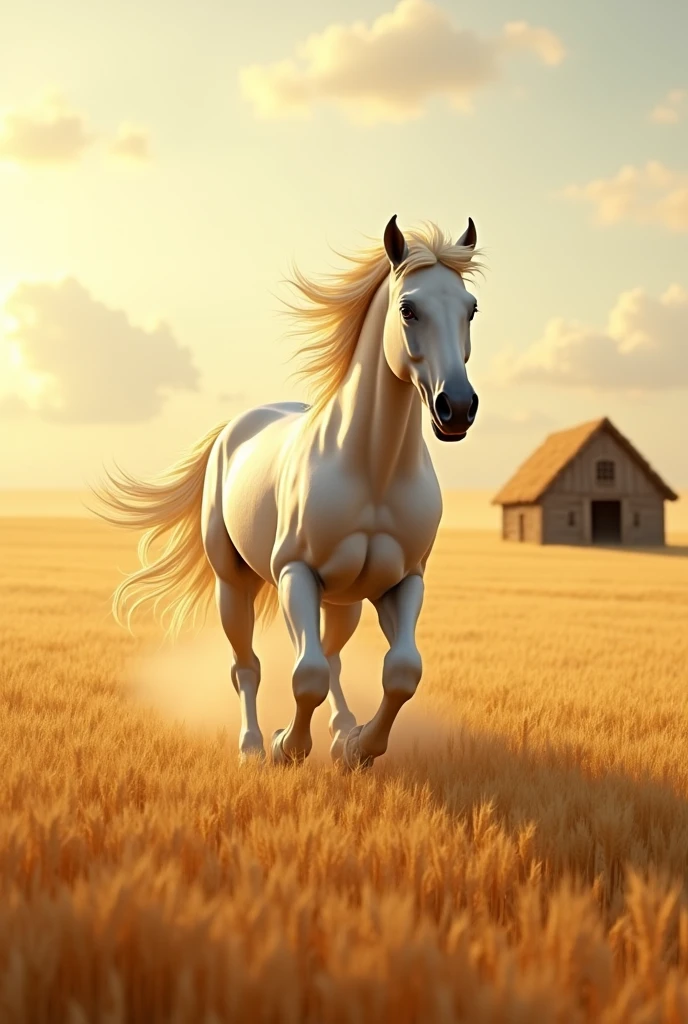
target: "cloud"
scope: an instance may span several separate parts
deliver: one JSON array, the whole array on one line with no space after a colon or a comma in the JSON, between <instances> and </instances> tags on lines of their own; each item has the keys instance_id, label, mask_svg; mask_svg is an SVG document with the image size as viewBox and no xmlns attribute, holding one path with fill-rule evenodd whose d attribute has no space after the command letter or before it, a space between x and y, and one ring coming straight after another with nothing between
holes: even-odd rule
<instances>
[{"instance_id":1,"label":"cloud","mask_svg":"<svg viewBox=\"0 0 688 1024\"><path fill-rule=\"evenodd\" d=\"M60 92L47 92L36 104L21 110L10 110L0 114L0 160L22 166L55 166L73 164L79 161L96 140L96 135L89 130L84 116L71 108ZM110 146L110 154L121 161L142 163L150 160L150 139L146 130L123 122Z\"/></svg>"},{"instance_id":2,"label":"cloud","mask_svg":"<svg viewBox=\"0 0 688 1024\"><path fill-rule=\"evenodd\" d=\"M142 163L150 161L150 141L148 132L144 129L124 122L119 128L116 137L110 146L110 154L120 160L132 163Z\"/></svg>"},{"instance_id":3,"label":"cloud","mask_svg":"<svg viewBox=\"0 0 688 1024\"><path fill-rule=\"evenodd\" d=\"M686 108L686 103L688 99L688 92L684 89L674 89L669 91L662 101L653 108L650 115L651 119L657 123L666 124L670 124L677 123L681 118Z\"/></svg>"},{"instance_id":4,"label":"cloud","mask_svg":"<svg viewBox=\"0 0 688 1024\"><path fill-rule=\"evenodd\" d=\"M369 123L384 120L400 122L420 115L429 99L442 95L456 109L469 112L475 92L500 78L505 59L515 51L530 51L548 66L560 63L564 56L564 47L553 32L521 22L507 24L499 37L486 38L456 25L450 14L430 0L400 0L394 9L370 23L334 24L309 37L297 49L297 55L269 65L252 65L239 73L243 93L262 117L304 115L319 101L329 102L341 107L351 118Z\"/></svg>"},{"instance_id":5,"label":"cloud","mask_svg":"<svg viewBox=\"0 0 688 1024\"><path fill-rule=\"evenodd\" d=\"M71 109L59 94L48 93L36 104L23 110L9 110L0 114L0 160L23 165L44 165L67 164L77 161L94 140L94 136L88 131L84 116Z\"/></svg>"},{"instance_id":6,"label":"cloud","mask_svg":"<svg viewBox=\"0 0 688 1024\"><path fill-rule=\"evenodd\" d=\"M606 329L599 330L559 318L548 321L542 338L520 355L504 354L496 363L497 372L503 383L532 383L603 391L644 392L688 388L688 291L674 283L658 299L639 288L621 294L609 314Z\"/></svg>"},{"instance_id":7,"label":"cloud","mask_svg":"<svg viewBox=\"0 0 688 1024\"><path fill-rule=\"evenodd\" d=\"M566 198L589 203L594 208L597 221L602 224L609 224L625 221L641 224L657 224L675 232L688 231L688 174L674 171L657 161L650 161L643 167L623 166L614 178L594 180L583 186L573 185L566 188L561 194Z\"/></svg>"},{"instance_id":8,"label":"cloud","mask_svg":"<svg viewBox=\"0 0 688 1024\"><path fill-rule=\"evenodd\" d=\"M512 22L504 25L504 48L514 50L532 50L547 66L556 66L564 60L565 50L561 41L551 30L541 27L533 27L524 22Z\"/></svg>"},{"instance_id":9,"label":"cloud","mask_svg":"<svg viewBox=\"0 0 688 1024\"><path fill-rule=\"evenodd\" d=\"M112 309L92 297L76 279L68 278L56 283L23 283L17 286L4 305L10 328L5 333L3 382L8 390L0 406L5 417L30 412L46 420L67 423L131 423L147 421L159 412L171 390L198 391L198 374L188 350L180 345L164 322L149 329L134 326L123 311Z\"/></svg>"}]
</instances>

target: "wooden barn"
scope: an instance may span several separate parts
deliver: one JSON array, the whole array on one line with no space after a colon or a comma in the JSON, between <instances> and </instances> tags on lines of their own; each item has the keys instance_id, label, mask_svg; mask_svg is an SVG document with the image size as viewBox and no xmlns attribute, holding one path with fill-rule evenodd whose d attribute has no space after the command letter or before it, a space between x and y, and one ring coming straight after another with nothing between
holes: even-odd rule
<instances>
[{"instance_id":1,"label":"wooden barn","mask_svg":"<svg viewBox=\"0 0 688 1024\"><path fill-rule=\"evenodd\" d=\"M583 544L663 545L665 541L664 501L678 498L633 446L606 417L552 434L526 461L492 500L503 507L502 532L503 539L536 543Z\"/></svg>"}]
</instances>

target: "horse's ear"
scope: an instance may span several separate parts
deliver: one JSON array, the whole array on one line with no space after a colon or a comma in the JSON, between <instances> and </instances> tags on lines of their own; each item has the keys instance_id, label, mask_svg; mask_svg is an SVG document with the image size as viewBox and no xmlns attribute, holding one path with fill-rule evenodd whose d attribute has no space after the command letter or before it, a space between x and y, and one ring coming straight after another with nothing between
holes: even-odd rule
<instances>
[{"instance_id":1,"label":"horse's ear","mask_svg":"<svg viewBox=\"0 0 688 1024\"><path fill-rule=\"evenodd\" d=\"M396 215L394 215L387 224L384 234L384 247L391 264L395 268L399 266L408 255L408 248L403 234L396 224Z\"/></svg>"},{"instance_id":2,"label":"horse's ear","mask_svg":"<svg viewBox=\"0 0 688 1024\"><path fill-rule=\"evenodd\" d=\"M477 241L477 232L473 220L469 216L468 221L468 226L460 238L456 241L456 246L466 247L471 249L475 248Z\"/></svg>"}]
</instances>

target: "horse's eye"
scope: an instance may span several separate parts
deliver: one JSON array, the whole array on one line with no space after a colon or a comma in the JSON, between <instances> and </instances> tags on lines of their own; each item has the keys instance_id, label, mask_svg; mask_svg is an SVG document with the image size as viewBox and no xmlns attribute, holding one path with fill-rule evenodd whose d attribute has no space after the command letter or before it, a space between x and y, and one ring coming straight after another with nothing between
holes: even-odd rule
<instances>
[{"instance_id":1,"label":"horse's eye","mask_svg":"<svg viewBox=\"0 0 688 1024\"><path fill-rule=\"evenodd\" d=\"M469 318L469 322L473 320L475 314L479 312L479 307L478 309L477 303L474 307L472 312Z\"/></svg>"},{"instance_id":2,"label":"horse's eye","mask_svg":"<svg viewBox=\"0 0 688 1024\"><path fill-rule=\"evenodd\" d=\"M414 311L413 307L406 303L402 303L400 307L400 311L401 315L404 320L409 321L416 319L415 311Z\"/></svg>"}]
</instances>

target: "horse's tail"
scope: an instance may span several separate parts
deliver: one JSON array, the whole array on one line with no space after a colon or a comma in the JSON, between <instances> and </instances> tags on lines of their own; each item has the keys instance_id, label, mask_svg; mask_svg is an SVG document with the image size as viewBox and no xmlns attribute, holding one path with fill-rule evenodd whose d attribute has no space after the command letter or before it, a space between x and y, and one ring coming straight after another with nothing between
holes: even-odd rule
<instances>
[{"instance_id":1,"label":"horse's tail","mask_svg":"<svg viewBox=\"0 0 688 1024\"><path fill-rule=\"evenodd\" d=\"M201 508L206 468L212 448L226 424L222 423L207 433L174 465L152 480L140 480L119 469L116 475L107 473L105 482L93 492L104 510L93 509L96 515L113 525L144 532L139 541L138 552L141 568L128 575L114 591L112 603L114 617L118 623L130 628L132 615L144 604L152 602L154 612L171 636L176 636L188 617L195 623L199 613L205 613L213 595L215 578L205 553L201 532ZM154 557L151 551L152 545L168 534L165 545ZM262 605L271 603L261 593Z\"/></svg>"}]
</instances>

